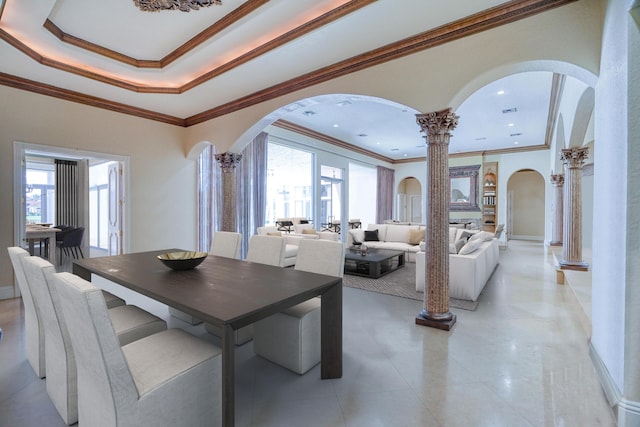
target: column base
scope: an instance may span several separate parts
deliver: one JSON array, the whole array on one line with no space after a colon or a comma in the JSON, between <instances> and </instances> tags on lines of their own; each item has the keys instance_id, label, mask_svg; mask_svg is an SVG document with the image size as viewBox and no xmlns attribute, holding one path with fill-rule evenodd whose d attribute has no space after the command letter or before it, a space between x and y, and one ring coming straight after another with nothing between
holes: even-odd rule
<instances>
[{"instance_id":1,"label":"column base","mask_svg":"<svg viewBox=\"0 0 640 427\"><path fill-rule=\"evenodd\" d=\"M423 309L416 317L415 322L418 325L426 326L448 331L452 329L456 322L456 315L449 312L434 315L430 315L427 310Z\"/></svg>"},{"instance_id":2,"label":"column base","mask_svg":"<svg viewBox=\"0 0 640 427\"><path fill-rule=\"evenodd\" d=\"M587 271L589 270L589 264L585 262L581 261L572 262L563 260L559 262L559 264L560 268L566 270Z\"/></svg>"},{"instance_id":3,"label":"column base","mask_svg":"<svg viewBox=\"0 0 640 427\"><path fill-rule=\"evenodd\" d=\"M563 242L561 241L552 241L548 244L551 246L563 246Z\"/></svg>"}]
</instances>

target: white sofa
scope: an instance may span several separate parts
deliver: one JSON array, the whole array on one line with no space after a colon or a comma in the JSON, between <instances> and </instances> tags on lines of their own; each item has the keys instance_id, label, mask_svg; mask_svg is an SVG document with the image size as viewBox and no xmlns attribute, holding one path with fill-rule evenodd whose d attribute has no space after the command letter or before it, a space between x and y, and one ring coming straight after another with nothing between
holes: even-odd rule
<instances>
[{"instance_id":1,"label":"white sofa","mask_svg":"<svg viewBox=\"0 0 640 427\"><path fill-rule=\"evenodd\" d=\"M478 248L467 254L449 253L449 297L466 300L476 301L498 263L499 255L499 240L493 237L493 233L479 232L474 245ZM416 291L424 292L425 284L425 251L419 251L416 255ZM461 237L464 232L470 231L450 228L450 245L467 239Z\"/></svg>"},{"instance_id":2,"label":"white sofa","mask_svg":"<svg viewBox=\"0 0 640 427\"><path fill-rule=\"evenodd\" d=\"M355 243L364 243L370 248L379 248L384 249L397 250L406 252L405 259L408 262L415 262L415 255L419 250L421 241L424 241L425 229L424 225L384 224L369 224L367 230L359 229L348 230L347 245L351 245ZM367 240L366 232L369 232L377 230L377 240Z\"/></svg>"}]
</instances>

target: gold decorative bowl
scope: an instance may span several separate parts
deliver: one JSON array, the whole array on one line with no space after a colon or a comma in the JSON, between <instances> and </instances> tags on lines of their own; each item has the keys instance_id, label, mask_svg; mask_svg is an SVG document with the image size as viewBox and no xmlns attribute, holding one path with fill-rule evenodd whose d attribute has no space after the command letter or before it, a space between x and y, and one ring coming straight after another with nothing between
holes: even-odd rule
<instances>
[{"instance_id":1,"label":"gold decorative bowl","mask_svg":"<svg viewBox=\"0 0 640 427\"><path fill-rule=\"evenodd\" d=\"M181 251L177 252L173 252L159 255L156 257L166 266L174 270L186 270L194 268L204 261L208 254L207 252L187 251Z\"/></svg>"}]
</instances>

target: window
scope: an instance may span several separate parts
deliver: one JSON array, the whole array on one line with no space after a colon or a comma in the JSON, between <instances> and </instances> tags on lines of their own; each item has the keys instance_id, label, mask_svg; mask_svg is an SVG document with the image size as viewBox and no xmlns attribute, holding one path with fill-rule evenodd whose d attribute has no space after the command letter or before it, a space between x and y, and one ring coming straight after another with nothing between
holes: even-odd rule
<instances>
[{"instance_id":1,"label":"window","mask_svg":"<svg viewBox=\"0 0 640 427\"><path fill-rule=\"evenodd\" d=\"M275 224L276 218L289 217L301 217L313 219L313 154L305 151L270 142L269 141L267 159L267 188L265 224Z\"/></svg>"},{"instance_id":2,"label":"window","mask_svg":"<svg viewBox=\"0 0 640 427\"><path fill-rule=\"evenodd\" d=\"M374 224L376 219L377 187L377 171L375 167L359 165L354 163L349 163L349 219L356 218L360 219L363 227L369 224Z\"/></svg>"},{"instance_id":3,"label":"window","mask_svg":"<svg viewBox=\"0 0 640 427\"><path fill-rule=\"evenodd\" d=\"M343 169L322 165L321 170L321 218L323 226L336 231L335 224L341 221L343 194Z\"/></svg>"},{"instance_id":4,"label":"window","mask_svg":"<svg viewBox=\"0 0 640 427\"><path fill-rule=\"evenodd\" d=\"M26 223L46 223L53 224L55 221L55 175L53 162L49 159L27 158L26 163Z\"/></svg>"}]
</instances>

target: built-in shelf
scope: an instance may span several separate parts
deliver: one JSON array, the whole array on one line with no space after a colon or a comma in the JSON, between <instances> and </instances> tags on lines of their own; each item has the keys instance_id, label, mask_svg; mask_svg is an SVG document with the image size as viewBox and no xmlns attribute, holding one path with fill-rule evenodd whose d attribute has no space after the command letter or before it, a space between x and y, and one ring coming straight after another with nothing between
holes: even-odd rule
<instances>
[{"instance_id":1,"label":"built-in shelf","mask_svg":"<svg viewBox=\"0 0 640 427\"><path fill-rule=\"evenodd\" d=\"M482 228L484 231L495 232L497 223L498 199L497 187L498 179L498 166L497 162L487 162L483 164L482 195Z\"/></svg>"}]
</instances>

